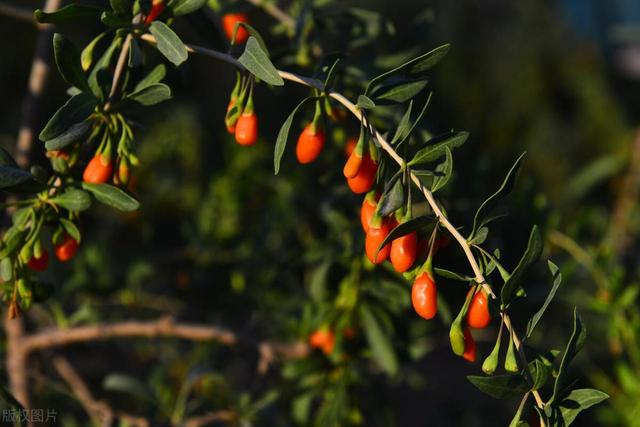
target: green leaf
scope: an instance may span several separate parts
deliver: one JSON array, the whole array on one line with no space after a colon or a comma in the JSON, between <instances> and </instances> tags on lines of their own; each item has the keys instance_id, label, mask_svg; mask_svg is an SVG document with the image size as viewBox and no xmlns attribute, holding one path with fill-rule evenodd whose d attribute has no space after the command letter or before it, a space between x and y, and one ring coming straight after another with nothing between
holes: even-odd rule
<instances>
[{"instance_id":1,"label":"green leaf","mask_svg":"<svg viewBox=\"0 0 640 427\"><path fill-rule=\"evenodd\" d=\"M194 12L202 7L206 4L207 0L172 0L168 6L172 11L175 16L183 15L188 14Z\"/></svg>"},{"instance_id":2,"label":"green leaf","mask_svg":"<svg viewBox=\"0 0 640 427\"><path fill-rule=\"evenodd\" d=\"M432 268L436 274L442 277L446 278L460 281L469 282L473 281L475 279L472 277L463 275L444 269L436 267Z\"/></svg>"},{"instance_id":3,"label":"green leaf","mask_svg":"<svg viewBox=\"0 0 640 427\"><path fill-rule=\"evenodd\" d=\"M382 217L390 214L404 205L404 186L401 179L404 171L399 170L386 184L378 204L378 212Z\"/></svg>"},{"instance_id":4,"label":"green leaf","mask_svg":"<svg viewBox=\"0 0 640 427\"><path fill-rule=\"evenodd\" d=\"M398 362L392 346L387 335L382 330L377 320L366 305L361 305L359 312L367 340L371 349L372 356L377 362L388 374L393 375L398 371Z\"/></svg>"},{"instance_id":5,"label":"green leaf","mask_svg":"<svg viewBox=\"0 0 640 427\"><path fill-rule=\"evenodd\" d=\"M562 281L562 275L558 267L554 263L549 260L548 262L548 266L553 278L553 284L551 289L545 301L542 306L534 315L529 321L527 325L526 333L526 337L529 338L533 332L539 321L542 316L553 299Z\"/></svg>"},{"instance_id":6,"label":"green leaf","mask_svg":"<svg viewBox=\"0 0 640 427\"><path fill-rule=\"evenodd\" d=\"M533 382L531 390L537 390L543 387L546 383L552 373L552 366L545 364L541 359L536 359L529 363L529 369Z\"/></svg>"},{"instance_id":7,"label":"green leaf","mask_svg":"<svg viewBox=\"0 0 640 427\"><path fill-rule=\"evenodd\" d=\"M534 225L530 234L527 248L515 269L504 284L501 290L501 301L504 306L508 305L515 291L526 271L532 264L538 260L542 252L543 246L542 237L536 225Z\"/></svg>"},{"instance_id":8,"label":"green leaf","mask_svg":"<svg viewBox=\"0 0 640 427\"><path fill-rule=\"evenodd\" d=\"M88 209L91 205L91 198L87 192L76 188L69 188L63 193L51 199L52 202L72 212L79 212Z\"/></svg>"},{"instance_id":9,"label":"green leaf","mask_svg":"<svg viewBox=\"0 0 640 427\"><path fill-rule=\"evenodd\" d=\"M82 51L80 58L81 66L84 71L87 71L90 67L93 61L93 57L94 51L97 45L107 34L107 32L103 32L94 38Z\"/></svg>"},{"instance_id":10,"label":"green leaf","mask_svg":"<svg viewBox=\"0 0 640 427\"><path fill-rule=\"evenodd\" d=\"M151 71L136 85L134 89L134 93L140 91L145 88L157 83L161 82L164 78L166 74L166 66L163 64L159 64Z\"/></svg>"},{"instance_id":11,"label":"green leaf","mask_svg":"<svg viewBox=\"0 0 640 427\"><path fill-rule=\"evenodd\" d=\"M521 400L521 401L516 412L513 417L511 423L510 421L509 427L516 427L524 425L528 425L526 422L520 421L521 416L526 402L529 395L529 393L525 393L525 394Z\"/></svg>"},{"instance_id":12,"label":"green leaf","mask_svg":"<svg viewBox=\"0 0 640 427\"><path fill-rule=\"evenodd\" d=\"M317 100L317 97L307 97L300 102L294 109L287 118L281 127L278 133L274 150L274 173L276 176L279 172L282 157L284 153L288 139L288 137L292 123L296 113L303 105L311 100Z\"/></svg>"},{"instance_id":13,"label":"green leaf","mask_svg":"<svg viewBox=\"0 0 640 427\"><path fill-rule=\"evenodd\" d=\"M129 0L110 0L110 5L114 12L119 15L123 15L130 16L132 12L132 2Z\"/></svg>"},{"instance_id":14,"label":"green leaf","mask_svg":"<svg viewBox=\"0 0 640 427\"><path fill-rule=\"evenodd\" d=\"M13 266L11 258L5 256L0 262L0 278L2 282L8 282L12 280L13 276Z\"/></svg>"},{"instance_id":15,"label":"green leaf","mask_svg":"<svg viewBox=\"0 0 640 427\"><path fill-rule=\"evenodd\" d=\"M53 38L53 44L55 61L58 69L61 75L66 82L84 91L89 91L87 80L81 65L79 52L73 43L60 34L56 33Z\"/></svg>"},{"instance_id":16,"label":"green leaf","mask_svg":"<svg viewBox=\"0 0 640 427\"><path fill-rule=\"evenodd\" d=\"M580 412L589 408L609 398L609 395L596 389L574 389L560 403L560 410L564 422L563 426L568 427L575 419Z\"/></svg>"},{"instance_id":17,"label":"green leaf","mask_svg":"<svg viewBox=\"0 0 640 427\"><path fill-rule=\"evenodd\" d=\"M127 95L125 99L133 101L145 106L148 106L157 104L171 98L171 90L166 84L160 83L155 83Z\"/></svg>"},{"instance_id":18,"label":"green leaf","mask_svg":"<svg viewBox=\"0 0 640 427\"><path fill-rule=\"evenodd\" d=\"M267 56L269 56L269 52L265 42L264 40L258 31L253 27L245 22L241 22L239 21L235 24L246 29L250 36L251 36L255 37L259 45Z\"/></svg>"},{"instance_id":19,"label":"green leaf","mask_svg":"<svg viewBox=\"0 0 640 427\"><path fill-rule=\"evenodd\" d=\"M409 136L411 135L418 124L422 119L430 103L433 92L430 92L419 114L414 121L410 128L408 127L401 132L399 127L394 136L394 141L398 140L399 141L397 145L399 146L406 141Z\"/></svg>"},{"instance_id":20,"label":"green leaf","mask_svg":"<svg viewBox=\"0 0 640 427\"><path fill-rule=\"evenodd\" d=\"M376 253L383 247L387 244L400 237L406 235L424 228L434 223L436 218L428 216L419 216L421 217L413 218L400 224L396 227L387 235L383 241L379 246Z\"/></svg>"},{"instance_id":21,"label":"green leaf","mask_svg":"<svg viewBox=\"0 0 640 427\"><path fill-rule=\"evenodd\" d=\"M32 179L31 174L28 172L19 168L10 166L0 166L0 189L3 189L24 183Z\"/></svg>"},{"instance_id":22,"label":"green leaf","mask_svg":"<svg viewBox=\"0 0 640 427\"><path fill-rule=\"evenodd\" d=\"M11 155L5 148L1 147L0 148L0 166L7 166L15 168L19 168L19 167L16 162Z\"/></svg>"},{"instance_id":23,"label":"green leaf","mask_svg":"<svg viewBox=\"0 0 640 427\"><path fill-rule=\"evenodd\" d=\"M508 172L499 189L481 204L475 215L472 230L468 240L472 239L480 224L484 217L490 213L495 206L511 192L515 185L516 179L523 159L526 153L522 153L518 158Z\"/></svg>"},{"instance_id":24,"label":"green leaf","mask_svg":"<svg viewBox=\"0 0 640 427\"><path fill-rule=\"evenodd\" d=\"M114 391L130 394L131 395L149 401L154 401L153 395L150 390L148 390L144 384L137 379L128 375L113 373L107 376L103 381L102 386L105 390Z\"/></svg>"},{"instance_id":25,"label":"green leaf","mask_svg":"<svg viewBox=\"0 0 640 427\"><path fill-rule=\"evenodd\" d=\"M528 392L529 386L520 374L506 374L504 375L482 376L467 376L468 380L481 391L497 399L505 399L515 397L516 395Z\"/></svg>"},{"instance_id":26,"label":"green leaf","mask_svg":"<svg viewBox=\"0 0 640 427\"><path fill-rule=\"evenodd\" d=\"M399 141L400 141L409 135L411 129L410 124L411 117L411 113L413 106L413 101L410 101L406 110L397 126L393 139L390 142L392 145Z\"/></svg>"},{"instance_id":27,"label":"green leaf","mask_svg":"<svg viewBox=\"0 0 640 427\"><path fill-rule=\"evenodd\" d=\"M255 37L250 36L246 44L245 49L241 56L238 58L238 62L244 66L248 71L260 79L269 84L277 86L283 86L284 82L277 70L271 62L265 52L260 46Z\"/></svg>"},{"instance_id":28,"label":"green leaf","mask_svg":"<svg viewBox=\"0 0 640 427\"><path fill-rule=\"evenodd\" d=\"M573 331L564 353L558 370L558 374L554 386L553 394L549 402L549 404L556 402L561 398L561 393L566 384L567 371L570 363L583 346L586 339L586 330L576 309L574 307L573 320Z\"/></svg>"},{"instance_id":29,"label":"green leaf","mask_svg":"<svg viewBox=\"0 0 640 427\"><path fill-rule=\"evenodd\" d=\"M444 162L440 164L436 167L436 172L440 172L440 175L434 177L433 182L430 190L434 193L447 184L451 177L453 170L453 160L451 150L448 146L445 148L445 152L446 158Z\"/></svg>"},{"instance_id":30,"label":"green leaf","mask_svg":"<svg viewBox=\"0 0 640 427\"><path fill-rule=\"evenodd\" d=\"M20 250L23 245L28 234L28 231L19 229L16 227L11 227L5 234L2 239L5 243L0 251L0 258L5 258L17 251Z\"/></svg>"},{"instance_id":31,"label":"green leaf","mask_svg":"<svg viewBox=\"0 0 640 427\"><path fill-rule=\"evenodd\" d=\"M94 110L97 105L98 101L92 94L83 92L70 98L53 116L45 126L43 130L40 132L39 137L42 141L48 141L60 135L72 126L87 119Z\"/></svg>"},{"instance_id":32,"label":"green leaf","mask_svg":"<svg viewBox=\"0 0 640 427\"><path fill-rule=\"evenodd\" d=\"M373 102L377 105L388 105L398 103L403 103L408 101L416 96L425 89L428 83L426 79L414 81L404 81L388 85L382 86L377 90L372 93Z\"/></svg>"},{"instance_id":33,"label":"green leaf","mask_svg":"<svg viewBox=\"0 0 640 427\"><path fill-rule=\"evenodd\" d=\"M186 60L188 56L187 48L174 31L161 21L154 21L150 26L149 30L156 40L157 44L157 49L172 63L177 66Z\"/></svg>"},{"instance_id":34,"label":"green leaf","mask_svg":"<svg viewBox=\"0 0 640 427\"><path fill-rule=\"evenodd\" d=\"M380 75L371 80L366 89L365 94L369 93L370 89L374 88L376 84L392 76L402 74L412 77L416 77L422 75L427 71L434 66L445 56L451 45L446 44L432 50L407 62L402 65Z\"/></svg>"},{"instance_id":35,"label":"green leaf","mask_svg":"<svg viewBox=\"0 0 640 427\"><path fill-rule=\"evenodd\" d=\"M365 95L359 95L358 97L356 106L360 109L372 109L376 107L376 104L370 98Z\"/></svg>"},{"instance_id":36,"label":"green leaf","mask_svg":"<svg viewBox=\"0 0 640 427\"><path fill-rule=\"evenodd\" d=\"M413 158L408 164L411 166L424 163L431 162L441 157L446 154L445 148L452 150L463 145L469 136L469 132L448 132L448 133L441 135L435 137L426 142L427 146L418 151Z\"/></svg>"},{"instance_id":37,"label":"green leaf","mask_svg":"<svg viewBox=\"0 0 640 427\"><path fill-rule=\"evenodd\" d=\"M118 15L109 11L104 11L101 16L100 19L103 24L107 26L115 29L124 27L130 24L131 19L129 17Z\"/></svg>"},{"instance_id":38,"label":"green leaf","mask_svg":"<svg viewBox=\"0 0 640 427\"><path fill-rule=\"evenodd\" d=\"M77 22L85 18L93 18L97 19L100 15L102 11L101 9L91 6L79 4L70 4L54 12L48 13L38 9L34 12L35 19L40 23L46 23L57 24L71 22Z\"/></svg>"},{"instance_id":39,"label":"green leaf","mask_svg":"<svg viewBox=\"0 0 640 427\"><path fill-rule=\"evenodd\" d=\"M88 120L74 124L55 138L46 141L45 148L50 151L53 150L60 150L79 140L87 134L91 130L92 122Z\"/></svg>"},{"instance_id":40,"label":"green leaf","mask_svg":"<svg viewBox=\"0 0 640 427\"><path fill-rule=\"evenodd\" d=\"M98 201L122 211L128 212L137 210L139 207L139 202L121 189L112 185L104 184L92 184L83 182L82 185L84 189L92 193Z\"/></svg>"},{"instance_id":41,"label":"green leaf","mask_svg":"<svg viewBox=\"0 0 640 427\"><path fill-rule=\"evenodd\" d=\"M122 42L122 38L116 35L113 39L110 45L93 67L89 75L88 82L92 92L96 96L103 100L105 99L112 81L112 77L109 68L113 57L116 51L120 46Z\"/></svg>"},{"instance_id":42,"label":"green leaf","mask_svg":"<svg viewBox=\"0 0 640 427\"><path fill-rule=\"evenodd\" d=\"M81 242L81 234L80 232L74 223L64 218L59 218L59 220L67 234L69 235L75 240L79 243Z\"/></svg>"}]
</instances>

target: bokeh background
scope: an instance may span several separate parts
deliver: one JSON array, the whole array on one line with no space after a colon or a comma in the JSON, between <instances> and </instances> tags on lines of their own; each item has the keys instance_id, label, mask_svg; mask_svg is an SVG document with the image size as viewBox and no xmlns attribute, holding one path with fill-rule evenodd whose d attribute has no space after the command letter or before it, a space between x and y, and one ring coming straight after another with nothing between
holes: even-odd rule
<instances>
[{"instance_id":1,"label":"bokeh background","mask_svg":"<svg viewBox=\"0 0 640 427\"><path fill-rule=\"evenodd\" d=\"M528 152L516 192L508 200L510 215L491 230L490 246L500 247L505 264L513 267L524 249L531 225L537 222L545 235L545 254L560 266L565 279L531 344L562 348L571 331L571 310L575 305L584 318L590 336L572 371L580 386L600 388L612 397L576 420L577 425L640 426L640 319L637 299L640 216L637 207L640 164L640 2L632 0L532 0L386 1L340 2L339 8L359 7L378 12L381 24L348 58L369 76L388 67L406 46L424 51L446 42L453 44L448 56L435 70L428 86L435 92L424 123L435 133L452 128L472 133L467 145L455 151L455 176L443 193L453 223L468 226L477 205L495 189L518 154ZM298 87L256 92L262 139L251 151L238 146L225 131L222 119L235 76L233 69L207 58L197 57L167 76L176 94L173 100L138 114L137 142L141 161L136 192L143 206L138 214L122 215L105 208L95 208L83 220L83 246L74 264L53 266L46 274L56 285L51 299L34 307L25 319L30 330L170 315L183 321L223 325L248 336L281 340L305 339L317 308L330 305L339 289L340 267L323 267L328 261L343 264L360 255L361 241L357 212L360 199L350 194L341 179L344 139L358 129L352 121L334 130L320 162L304 168L296 164L289 148L280 175L273 176L271 155L279 126L307 91ZM81 344L60 350L72 361L97 396L124 410L149 416L156 425L178 425L182 416L206 408L239 407L277 387L279 398L255 416L255 426L311 425L314 415L305 415L294 365L277 366L264 375L255 375L256 352L212 343L133 339ZM426 325L410 309L407 283L391 309L403 369L392 379L366 364L352 372L358 379L341 400L354 408L352 420L366 426L506 426L518 401L497 401L478 392L464 377L480 370L453 356L448 345L446 315ZM36 38L34 26L0 14L0 144L13 152ZM60 383L46 353L29 359L34 407L58 409L60 426L87 425L87 416ZM208 13L176 23L184 40L224 50L224 45ZM550 282L544 261L527 280L529 299L513 313L520 328L543 301ZM254 25L265 33L279 65L300 70L301 56L279 48L290 43L282 34L268 34L272 18L253 10ZM59 75L51 74L40 110L41 126L64 100L66 87ZM453 244L438 255L437 264L465 271L464 263ZM100 28L62 28L75 40L86 43ZM465 290L443 280L441 286L447 302L459 301ZM478 337L481 353L489 353L496 331L492 328ZM326 33L327 50L340 48L340 40ZM44 148L35 143L33 162L44 162ZM41 7L40 1L12 1L23 9Z\"/></svg>"}]
</instances>

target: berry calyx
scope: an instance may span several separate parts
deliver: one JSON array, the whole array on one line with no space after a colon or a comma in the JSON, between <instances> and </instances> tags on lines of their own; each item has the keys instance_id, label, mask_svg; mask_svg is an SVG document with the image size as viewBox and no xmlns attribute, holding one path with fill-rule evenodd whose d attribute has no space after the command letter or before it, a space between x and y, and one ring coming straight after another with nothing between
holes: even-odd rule
<instances>
[{"instance_id":1,"label":"berry calyx","mask_svg":"<svg viewBox=\"0 0 640 427\"><path fill-rule=\"evenodd\" d=\"M309 337L309 343L312 348L316 348L321 350L325 355L330 355L333 351L335 344L335 336L333 332L327 327L322 327L312 333Z\"/></svg>"},{"instance_id":2,"label":"berry calyx","mask_svg":"<svg viewBox=\"0 0 640 427\"><path fill-rule=\"evenodd\" d=\"M106 183L110 178L113 172L113 165L110 157L102 154L96 154L87 165L83 173L83 181L88 183L97 184Z\"/></svg>"},{"instance_id":3,"label":"berry calyx","mask_svg":"<svg viewBox=\"0 0 640 427\"><path fill-rule=\"evenodd\" d=\"M227 13L222 18L222 25L226 35L229 40L234 44L243 44L249 39L249 34L247 30L242 26L238 26L235 36L235 40L234 42L233 37L237 22L238 23L248 23L249 21L247 14L243 13Z\"/></svg>"},{"instance_id":4,"label":"berry calyx","mask_svg":"<svg viewBox=\"0 0 640 427\"><path fill-rule=\"evenodd\" d=\"M436 285L430 274L425 271L416 278L412 286L412 305L417 314L428 320L433 319L437 313L437 290Z\"/></svg>"},{"instance_id":5,"label":"berry calyx","mask_svg":"<svg viewBox=\"0 0 640 427\"><path fill-rule=\"evenodd\" d=\"M305 126L298 139L296 149L296 156L299 163L306 164L313 162L320 154L325 144L325 134L322 127L311 122Z\"/></svg>"},{"instance_id":6,"label":"berry calyx","mask_svg":"<svg viewBox=\"0 0 640 427\"><path fill-rule=\"evenodd\" d=\"M477 329L481 329L487 327L491 321L491 317L489 309L489 304L487 296L483 289L479 289L473 296L472 300L466 315L466 322L469 327ZM472 288L469 292L475 292Z\"/></svg>"},{"instance_id":7,"label":"berry calyx","mask_svg":"<svg viewBox=\"0 0 640 427\"><path fill-rule=\"evenodd\" d=\"M468 327L464 327L464 353L461 355L464 359L472 363L476 361L476 344L474 339Z\"/></svg>"},{"instance_id":8,"label":"berry calyx","mask_svg":"<svg viewBox=\"0 0 640 427\"><path fill-rule=\"evenodd\" d=\"M417 252L417 234L415 231L393 240L391 247L390 256L391 262L396 272L402 273L408 271L413 265L415 261Z\"/></svg>"},{"instance_id":9,"label":"berry calyx","mask_svg":"<svg viewBox=\"0 0 640 427\"><path fill-rule=\"evenodd\" d=\"M72 237L66 233L61 243L55 245L55 254L59 261L66 262L72 259L75 255L77 251L78 247L78 242Z\"/></svg>"},{"instance_id":10,"label":"berry calyx","mask_svg":"<svg viewBox=\"0 0 640 427\"><path fill-rule=\"evenodd\" d=\"M40 257L36 257L35 254L31 257L27 263L27 266L32 270L37 272L41 272L47 269L48 265L49 258L48 253L44 248L41 252Z\"/></svg>"}]
</instances>

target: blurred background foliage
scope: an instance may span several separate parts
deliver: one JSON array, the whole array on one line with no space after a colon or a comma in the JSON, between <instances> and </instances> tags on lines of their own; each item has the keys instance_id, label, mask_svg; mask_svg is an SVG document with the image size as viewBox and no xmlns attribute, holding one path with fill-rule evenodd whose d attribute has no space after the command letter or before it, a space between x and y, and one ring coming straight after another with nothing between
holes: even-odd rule
<instances>
[{"instance_id":1,"label":"blurred background foliage","mask_svg":"<svg viewBox=\"0 0 640 427\"><path fill-rule=\"evenodd\" d=\"M574 369L581 385L600 388L612 398L578 420L579 425L640 426L640 373L637 242L640 220L636 204L639 164L632 163L639 113L640 6L632 0L407 1L316 2L319 14L306 40L288 40L282 31L267 36L277 62L297 70L314 63L314 50L321 46L325 53L343 47L344 37L352 41L348 63L370 76L416 53L449 41L453 47L428 84L435 94L426 117L427 128L437 133L452 128L471 131L470 141L456 153L454 179L442 195L454 224L468 226L476 206L495 189L512 162L523 150L528 152L516 193L509 200L510 216L492 229L491 244L500 248L507 266L514 266L523 250L532 222L545 229L547 255L561 267L565 281L530 346L541 342L561 348L570 331L570 308L575 305L584 316L590 335ZM361 270L362 239L357 215L360 199L350 194L341 178L344 141L358 129L353 121L331 131L332 142L317 163L304 167L295 164L288 150L280 176L272 175L272 149L277 129L305 91L299 88L258 89L256 104L263 140L250 150L236 145L224 130L223 117L234 76L233 70L210 59L197 57L168 75L177 98L138 117L137 141L142 162L135 192L143 203L140 212L124 216L102 207L83 219L84 244L76 262L46 272L57 283L51 300L33 308L28 320L31 328L155 318L168 313L180 320L223 325L248 336L281 340L305 339L321 319L334 318L345 327L355 322L343 278ZM183 417L205 408L241 408L256 425L310 425L309 406L315 407L316 425L331 425L334 413L353 424L413 426L440 425L490 426L507 424L517 402L497 402L476 391L464 378L480 369L451 356L447 339L447 309L442 310L442 321L422 322L410 309L408 284L390 272L372 274L363 270L363 297L376 302L394 335L401 368L391 380L364 359L330 361L316 353L309 360L289 362L263 376L254 375L257 352L245 349L169 340L126 340L78 345L64 350L98 395L120 408L151 417L160 425L178 424ZM0 139L3 146L13 150L35 37L33 27L0 15L2 63L0 70ZM32 357L34 407L58 407L62 426L86 425L86 415L61 391L46 358ZM197 15L177 24L183 39L221 49L224 45L207 15ZM542 304L549 281L544 262L527 283L528 302L519 306L524 320ZM57 75L51 76L43 106L42 123L64 99L65 86ZM343 28L339 15L349 6L379 12L362 28ZM453 244L436 257L436 266L466 268ZM444 299L457 306L465 290L441 279ZM481 354L489 353L496 330L489 330L478 337ZM255 26L266 34L272 19L254 9ZM96 28L69 28L75 39L87 42ZM366 353L362 335L338 345ZM322 382L327 384L320 400L305 391ZM391 289L396 298L379 300L379 288ZM348 67L345 80L358 80L358 72ZM270 392L277 384L280 394L274 404ZM303 2L293 2L292 10L304 12ZM20 5L38 7L38 1L23 1Z\"/></svg>"}]
</instances>

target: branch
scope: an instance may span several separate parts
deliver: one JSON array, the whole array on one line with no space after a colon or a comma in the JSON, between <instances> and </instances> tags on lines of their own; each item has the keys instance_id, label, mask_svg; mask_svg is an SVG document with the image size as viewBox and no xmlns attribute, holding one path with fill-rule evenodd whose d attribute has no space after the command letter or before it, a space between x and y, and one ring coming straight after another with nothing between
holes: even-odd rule
<instances>
[{"instance_id":1,"label":"branch","mask_svg":"<svg viewBox=\"0 0 640 427\"><path fill-rule=\"evenodd\" d=\"M475 276L475 281L495 300L496 295L491 287L487 282L471 250L471 246L444 214L434 197L432 192L422 184L417 175L411 172L409 177L424 196L440 224L449 231L462 249ZM401 168L405 163L403 159L386 140L364 116L354 103L340 93L331 90L326 93L345 107L361 122L372 129L374 137L382 148ZM188 52L203 54L228 63L244 71L243 66L232 56L221 52L194 45L186 45ZM324 84L318 80L302 76L278 69L278 74L285 80L314 88L325 92ZM524 368L528 364L522 343L513 327L508 313L501 312L501 317L506 328L513 337L514 343ZM532 393L538 407L544 408L544 403L538 391L533 389ZM140 38L155 45L155 38L150 34L145 34Z\"/></svg>"},{"instance_id":2,"label":"branch","mask_svg":"<svg viewBox=\"0 0 640 427\"><path fill-rule=\"evenodd\" d=\"M232 422L237 419L237 415L234 411L228 410L220 410L218 411L214 411L201 416L196 416L189 418L184 421L184 427L199 427L211 424L217 422Z\"/></svg>"},{"instance_id":3,"label":"branch","mask_svg":"<svg viewBox=\"0 0 640 427\"><path fill-rule=\"evenodd\" d=\"M143 427L147 427L151 424L144 418L124 413L116 412L108 406L105 402L96 400L91 393L86 384L83 380L71 365L66 358L59 356L54 358L53 364L59 375L63 378L70 388L73 394L83 407L89 416L98 421L101 426L107 427L111 426L116 418L122 420L128 425Z\"/></svg>"},{"instance_id":4,"label":"branch","mask_svg":"<svg viewBox=\"0 0 640 427\"><path fill-rule=\"evenodd\" d=\"M1 2L0 3L0 14L22 21L31 23L32 25L35 21L32 12L26 9Z\"/></svg>"},{"instance_id":5,"label":"branch","mask_svg":"<svg viewBox=\"0 0 640 427\"><path fill-rule=\"evenodd\" d=\"M172 319L165 317L157 320L144 322L134 321L119 323L82 326L65 329L52 328L32 335L26 336L19 341L19 349L26 355L35 351L57 347L61 347L81 342L105 340L113 338L136 337L144 337L149 338L164 337L179 338L194 341L217 341L227 345L244 345L249 347L266 348L273 354L286 359L305 357L310 351L307 345L301 342L290 344L265 341L256 343L242 337L231 331L215 326L180 323L174 323Z\"/></svg>"}]
</instances>

